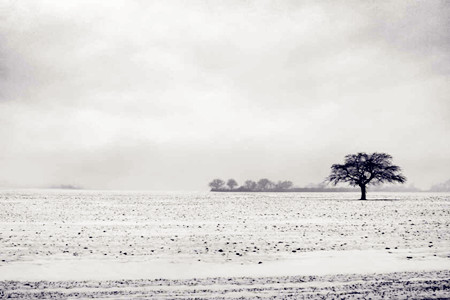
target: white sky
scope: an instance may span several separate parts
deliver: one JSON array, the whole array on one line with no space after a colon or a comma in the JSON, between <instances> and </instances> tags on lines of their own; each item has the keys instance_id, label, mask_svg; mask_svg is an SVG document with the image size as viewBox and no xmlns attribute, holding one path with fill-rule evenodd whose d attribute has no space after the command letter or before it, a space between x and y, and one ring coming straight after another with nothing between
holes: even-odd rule
<instances>
[{"instance_id":1,"label":"white sky","mask_svg":"<svg viewBox=\"0 0 450 300\"><path fill-rule=\"evenodd\" d=\"M328 175L331 164L341 162L346 154L358 152L387 152L394 156L394 162L403 168L409 183L423 188L450 179L450 5L447 1L289 1L14 1L2 0L0 6L0 186L46 186L56 184L72 184L101 189L205 190L209 181L215 177L234 178L240 183L247 179L291 180L299 186L321 181Z\"/></svg>"}]
</instances>

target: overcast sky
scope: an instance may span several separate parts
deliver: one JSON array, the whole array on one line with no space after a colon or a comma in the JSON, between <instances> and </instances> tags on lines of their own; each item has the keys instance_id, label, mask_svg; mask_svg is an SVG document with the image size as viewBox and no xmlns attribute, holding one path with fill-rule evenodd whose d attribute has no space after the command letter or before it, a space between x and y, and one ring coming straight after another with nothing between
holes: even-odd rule
<instances>
[{"instance_id":1,"label":"overcast sky","mask_svg":"<svg viewBox=\"0 0 450 300\"><path fill-rule=\"evenodd\" d=\"M409 183L422 188L450 179L450 1L110 1L1 1L0 5L0 186L23 186L32 187L67 184L100 189L206 190L208 182L215 177L234 178L240 183L247 179L291 180L299 186L322 181L329 173L331 164L342 162L346 154L360 152L388 152L403 169Z\"/></svg>"}]
</instances>

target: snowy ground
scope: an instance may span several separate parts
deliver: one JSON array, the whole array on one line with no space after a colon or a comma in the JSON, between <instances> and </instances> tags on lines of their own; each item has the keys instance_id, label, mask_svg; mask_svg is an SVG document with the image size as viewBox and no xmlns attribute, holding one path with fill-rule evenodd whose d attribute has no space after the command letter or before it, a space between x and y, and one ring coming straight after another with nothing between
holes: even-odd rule
<instances>
[{"instance_id":1,"label":"snowy ground","mask_svg":"<svg viewBox=\"0 0 450 300\"><path fill-rule=\"evenodd\" d=\"M218 298L259 297L266 298L295 296L304 298L337 297L359 298L450 297L450 194L404 193L369 194L370 201L357 201L358 195L350 193L329 194L325 193L242 194L238 193L150 193L128 192L52 191L0 191L0 295L16 298L96 298L101 297Z\"/></svg>"}]
</instances>

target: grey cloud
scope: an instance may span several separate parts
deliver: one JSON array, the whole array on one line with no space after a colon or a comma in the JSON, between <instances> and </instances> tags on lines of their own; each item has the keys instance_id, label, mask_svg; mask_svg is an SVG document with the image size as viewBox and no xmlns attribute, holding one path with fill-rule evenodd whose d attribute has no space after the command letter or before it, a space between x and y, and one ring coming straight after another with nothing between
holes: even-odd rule
<instances>
[{"instance_id":1,"label":"grey cloud","mask_svg":"<svg viewBox=\"0 0 450 300\"><path fill-rule=\"evenodd\" d=\"M5 1L0 10L0 74L1 78L0 109L0 161L4 167L0 174L0 181L26 185L69 183L95 188L201 189L212 176L235 177L240 180L259 177L286 179L302 184L323 180L331 164L342 159L345 154L357 151L387 151L407 170L410 181L423 186L446 180L449 147L446 142L450 116L448 75L449 60L449 9L444 1L340 2L331 1L283 2L223 1L213 2L81 1L62 2L54 1Z\"/></svg>"}]
</instances>

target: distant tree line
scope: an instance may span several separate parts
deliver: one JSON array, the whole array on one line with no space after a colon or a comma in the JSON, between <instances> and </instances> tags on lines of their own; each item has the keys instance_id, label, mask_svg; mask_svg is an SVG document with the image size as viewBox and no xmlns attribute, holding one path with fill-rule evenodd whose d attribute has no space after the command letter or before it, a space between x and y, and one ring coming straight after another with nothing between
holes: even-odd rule
<instances>
[{"instance_id":1,"label":"distant tree line","mask_svg":"<svg viewBox=\"0 0 450 300\"><path fill-rule=\"evenodd\" d=\"M450 192L450 180L448 180L448 181L434 185L431 187L429 191L434 192Z\"/></svg>"},{"instance_id":2,"label":"distant tree line","mask_svg":"<svg viewBox=\"0 0 450 300\"><path fill-rule=\"evenodd\" d=\"M239 186L236 180L230 179L226 182L221 179L215 179L208 184L211 189L211 191L223 191L256 192L281 192L291 190L294 184L290 181L282 181L274 182L266 178L264 178L257 181L250 180L246 180L243 185Z\"/></svg>"},{"instance_id":3,"label":"distant tree line","mask_svg":"<svg viewBox=\"0 0 450 300\"><path fill-rule=\"evenodd\" d=\"M354 192L358 190L354 188L337 187L331 188L322 183L316 184L311 184L305 187L295 187L291 181L282 181L274 182L266 178L264 178L257 181L250 180L246 180L241 187L234 179L230 179L227 181L220 179L215 179L209 183L209 188L210 186L212 192Z\"/></svg>"},{"instance_id":4,"label":"distant tree line","mask_svg":"<svg viewBox=\"0 0 450 300\"><path fill-rule=\"evenodd\" d=\"M58 185L54 185L50 186L50 189L66 189L77 190L84 189L81 187L76 185L68 184L62 184Z\"/></svg>"}]
</instances>

